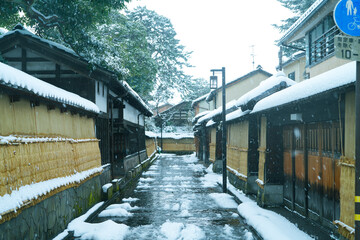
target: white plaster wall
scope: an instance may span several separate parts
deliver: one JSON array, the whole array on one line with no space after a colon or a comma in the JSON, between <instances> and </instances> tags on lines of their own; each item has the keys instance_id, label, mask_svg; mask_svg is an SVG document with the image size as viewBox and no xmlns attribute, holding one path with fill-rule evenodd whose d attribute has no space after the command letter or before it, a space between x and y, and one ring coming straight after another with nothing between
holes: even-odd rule
<instances>
[{"instance_id":1,"label":"white plaster wall","mask_svg":"<svg viewBox=\"0 0 360 240\"><path fill-rule=\"evenodd\" d=\"M128 102L124 101L125 108L124 111L124 120L126 120L135 124L138 124L138 120L137 118L140 112L129 104ZM144 116L142 115L140 115L139 120L139 124L142 126L144 126Z\"/></svg>"},{"instance_id":2,"label":"white plaster wall","mask_svg":"<svg viewBox=\"0 0 360 240\"><path fill-rule=\"evenodd\" d=\"M98 92L98 88L98 81L95 81L95 104L99 107L100 111L105 112L106 114L107 110L107 86L104 86L104 83L102 82L99 83L99 86L100 88ZM104 91L104 96L103 93L103 88L105 88Z\"/></svg>"}]
</instances>

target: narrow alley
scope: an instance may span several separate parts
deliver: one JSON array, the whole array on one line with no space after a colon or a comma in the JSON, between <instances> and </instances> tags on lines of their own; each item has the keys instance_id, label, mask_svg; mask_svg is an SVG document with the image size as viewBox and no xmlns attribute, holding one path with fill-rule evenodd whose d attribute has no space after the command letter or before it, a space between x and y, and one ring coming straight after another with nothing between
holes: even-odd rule
<instances>
[{"instance_id":1,"label":"narrow alley","mask_svg":"<svg viewBox=\"0 0 360 240\"><path fill-rule=\"evenodd\" d=\"M158 160L147 171L143 173L135 190L123 199L121 203L111 205L99 215L95 222L104 222L110 219L128 226L127 230L122 232L124 239L236 239L259 239L246 223L238 216L237 209L238 205L230 195L221 193L221 187L205 174L205 166L197 163L198 159L192 155L186 155L182 156L166 154L162 154ZM82 235L92 238L101 233L93 228L88 228L89 232ZM103 237L107 239L113 234L111 230L105 233L110 235Z\"/></svg>"}]
</instances>

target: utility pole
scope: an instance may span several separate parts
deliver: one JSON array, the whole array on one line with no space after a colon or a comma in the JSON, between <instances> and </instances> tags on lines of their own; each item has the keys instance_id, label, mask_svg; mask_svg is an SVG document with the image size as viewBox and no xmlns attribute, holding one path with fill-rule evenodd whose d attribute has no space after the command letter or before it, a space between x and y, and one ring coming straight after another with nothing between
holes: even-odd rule
<instances>
[{"instance_id":1,"label":"utility pole","mask_svg":"<svg viewBox=\"0 0 360 240\"><path fill-rule=\"evenodd\" d=\"M223 168L222 166L223 178L223 192L227 194L227 171L226 148L227 144L226 121L226 93L225 74L225 67L222 67L222 69L216 69L210 70L213 72L213 76L215 72L221 72L222 74L222 160Z\"/></svg>"}]
</instances>

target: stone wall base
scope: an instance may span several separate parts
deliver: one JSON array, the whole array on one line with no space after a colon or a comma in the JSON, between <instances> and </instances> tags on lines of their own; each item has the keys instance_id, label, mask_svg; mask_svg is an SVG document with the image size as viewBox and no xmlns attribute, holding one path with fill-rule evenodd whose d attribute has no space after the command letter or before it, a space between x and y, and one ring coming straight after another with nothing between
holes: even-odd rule
<instances>
[{"instance_id":1,"label":"stone wall base","mask_svg":"<svg viewBox=\"0 0 360 240\"><path fill-rule=\"evenodd\" d=\"M0 224L0 239L51 239L66 228L69 222L73 219L83 214L95 204L101 200L101 183L111 181L109 171L105 169L101 175L98 175L88 180L77 187L69 188L54 195L42 201L35 205L25 209L15 218Z\"/></svg>"},{"instance_id":2,"label":"stone wall base","mask_svg":"<svg viewBox=\"0 0 360 240\"><path fill-rule=\"evenodd\" d=\"M218 173L222 173L223 165L223 161L221 160L215 160L213 164L213 172Z\"/></svg>"},{"instance_id":3,"label":"stone wall base","mask_svg":"<svg viewBox=\"0 0 360 240\"><path fill-rule=\"evenodd\" d=\"M263 187L258 186L257 197L257 203L262 207L280 206L283 205L283 185L272 185L266 184L262 186Z\"/></svg>"},{"instance_id":4,"label":"stone wall base","mask_svg":"<svg viewBox=\"0 0 360 240\"><path fill-rule=\"evenodd\" d=\"M240 178L234 174L228 171L228 178L231 184L237 188L237 189L241 190L246 194L257 194L258 189L258 186L255 181L257 178L257 176L249 176L246 181Z\"/></svg>"}]
</instances>

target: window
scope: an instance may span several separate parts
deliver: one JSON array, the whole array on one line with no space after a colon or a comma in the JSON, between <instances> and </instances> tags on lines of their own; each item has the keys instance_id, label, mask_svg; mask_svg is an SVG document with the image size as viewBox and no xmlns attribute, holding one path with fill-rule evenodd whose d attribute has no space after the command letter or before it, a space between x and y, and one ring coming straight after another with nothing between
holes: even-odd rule
<instances>
[{"instance_id":1,"label":"window","mask_svg":"<svg viewBox=\"0 0 360 240\"><path fill-rule=\"evenodd\" d=\"M103 84L102 92L102 96L106 95L105 94L105 84L103 82L102 86Z\"/></svg>"},{"instance_id":2,"label":"window","mask_svg":"<svg viewBox=\"0 0 360 240\"><path fill-rule=\"evenodd\" d=\"M101 82L97 81L97 93L100 94L100 83Z\"/></svg>"},{"instance_id":3,"label":"window","mask_svg":"<svg viewBox=\"0 0 360 240\"><path fill-rule=\"evenodd\" d=\"M295 72L295 71L288 74L288 78L294 80L295 82Z\"/></svg>"},{"instance_id":4,"label":"window","mask_svg":"<svg viewBox=\"0 0 360 240\"><path fill-rule=\"evenodd\" d=\"M321 61L323 59L334 52L334 38L338 33L339 35L340 31L335 24L331 13L323 19L318 25L308 32L306 36L307 48L307 65L311 65Z\"/></svg>"}]
</instances>

